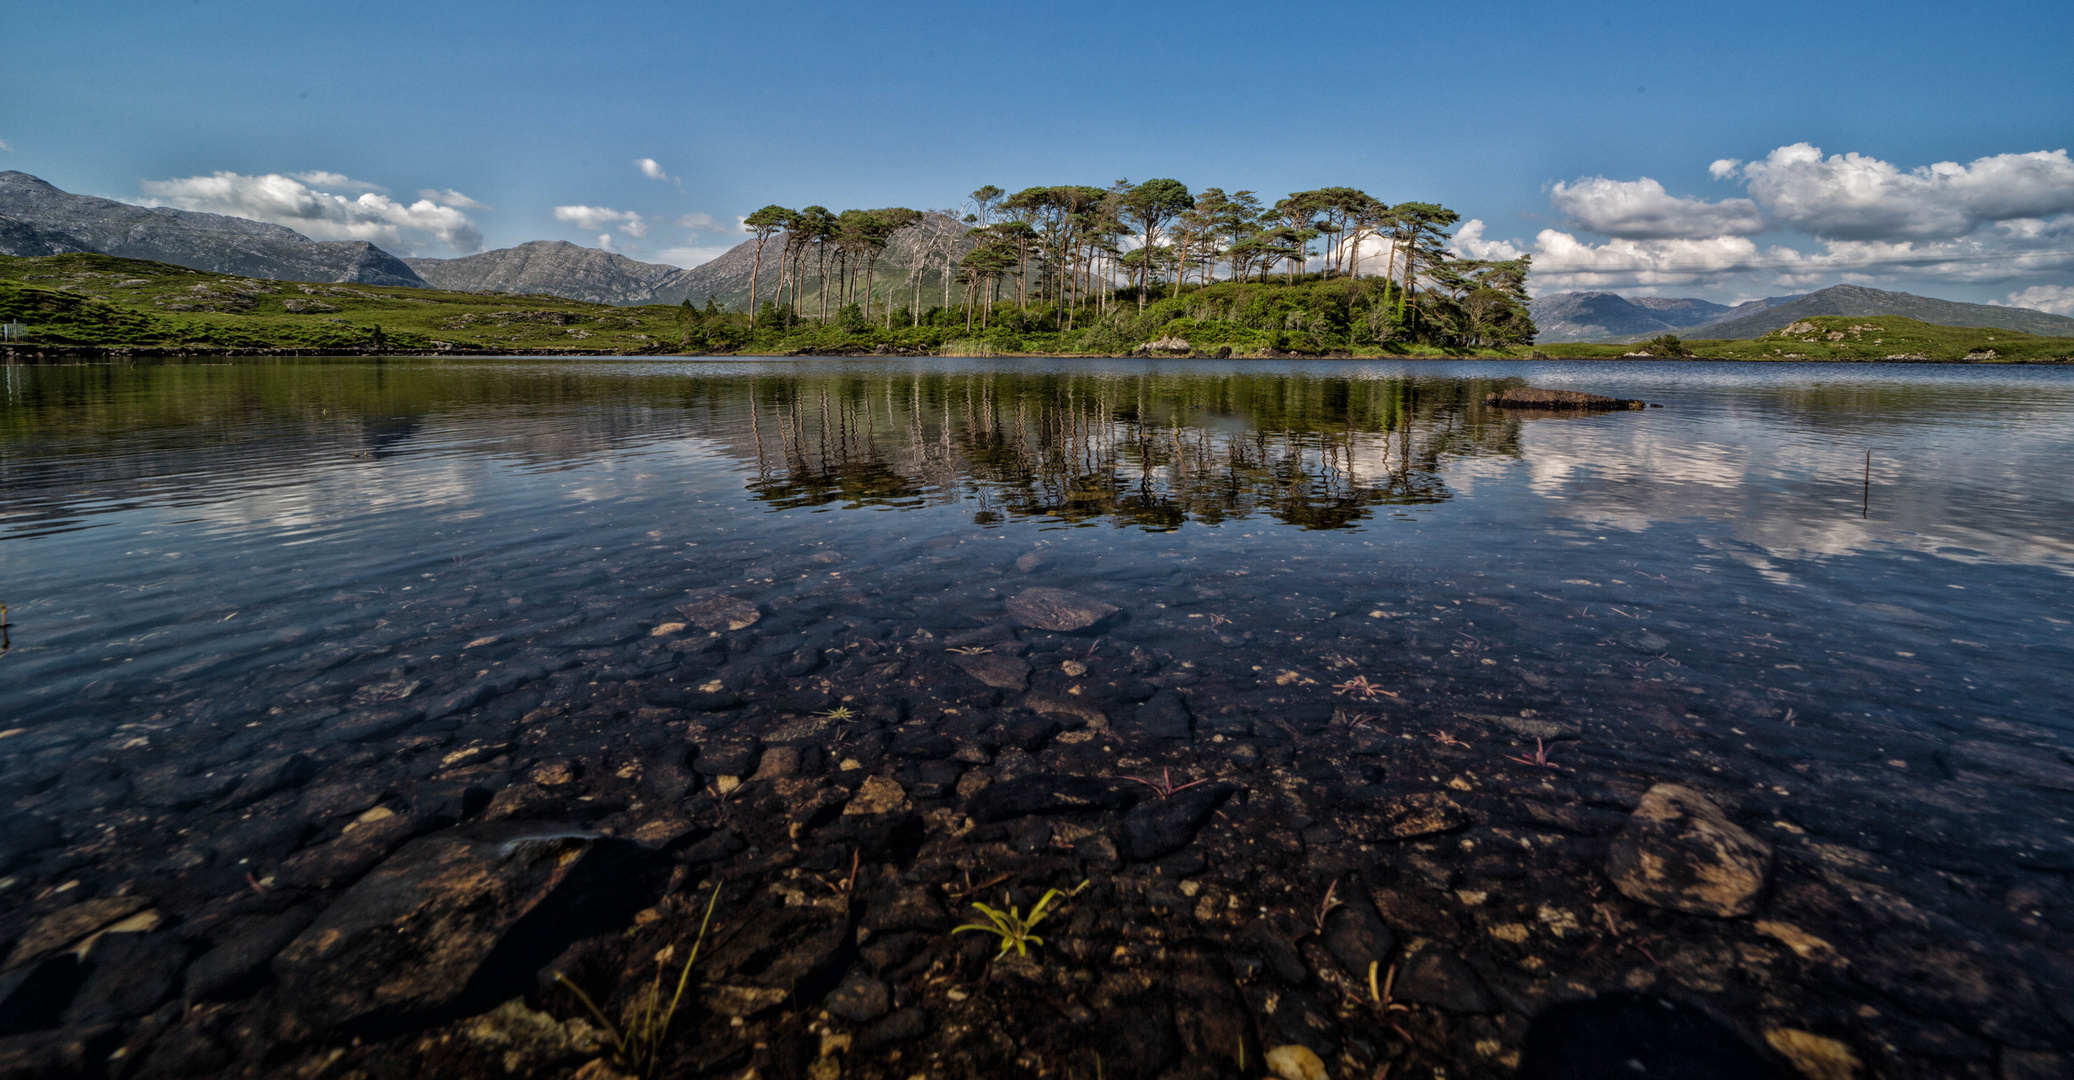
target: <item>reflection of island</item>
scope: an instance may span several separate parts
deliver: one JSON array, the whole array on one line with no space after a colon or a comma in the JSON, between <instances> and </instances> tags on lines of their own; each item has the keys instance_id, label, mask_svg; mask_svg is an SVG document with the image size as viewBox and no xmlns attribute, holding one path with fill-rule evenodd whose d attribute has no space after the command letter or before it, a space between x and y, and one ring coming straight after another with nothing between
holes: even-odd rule
<instances>
[{"instance_id":1,"label":"reflection of island","mask_svg":"<svg viewBox=\"0 0 2074 1080\"><path fill-rule=\"evenodd\" d=\"M1512 450L1515 425L1480 407L1470 382L1450 379L1328 379L1243 375L1061 375L988 372L972 374L821 376L759 380L746 395L757 497L775 506L911 507L971 498L981 525L1013 517L1048 517L1067 522L1107 520L1159 530L1262 515L1307 529L1345 528L1369 518L1378 506L1432 504L1451 497L1437 470L1447 455Z\"/></svg>"}]
</instances>

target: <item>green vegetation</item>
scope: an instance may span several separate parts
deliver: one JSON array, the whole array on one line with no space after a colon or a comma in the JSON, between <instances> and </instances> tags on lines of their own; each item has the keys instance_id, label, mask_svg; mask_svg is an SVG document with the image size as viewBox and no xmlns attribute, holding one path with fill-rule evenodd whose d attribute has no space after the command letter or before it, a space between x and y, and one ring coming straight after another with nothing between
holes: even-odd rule
<instances>
[{"instance_id":1,"label":"green vegetation","mask_svg":"<svg viewBox=\"0 0 2074 1080\"><path fill-rule=\"evenodd\" d=\"M665 307L624 308L541 296L466 293L396 287L267 281L192 270L160 263L91 254L70 254L35 258L0 257L0 321L20 320L25 345L94 346L178 350L295 350L321 352L551 352L556 354L677 352L682 329L676 310Z\"/></svg>"},{"instance_id":2,"label":"green vegetation","mask_svg":"<svg viewBox=\"0 0 2074 1080\"><path fill-rule=\"evenodd\" d=\"M90 347L185 352L436 353L590 355L739 354L1123 355L1138 349L1251 357L1289 355L1587 358L1641 355L1756 360L2049 360L2074 356L2074 339L2038 337L2005 330L1944 327L1896 316L1811 318L1753 341L1682 341L1668 334L1643 345L1565 344L1534 347L1523 304L1526 265L1433 258L1422 263L1410 301L1402 279L1353 275L1354 255L1346 242L1338 266L1300 273L1297 258L1262 240L1250 254L1236 243L1179 238L1174 247L1221 253L1242 280L1190 274L1188 280L1163 280L1158 265L1137 268L1143 283L1090 292L1069 273L1044 284L1042 232L1013 291L998 280L970 277L968 305L886 309L872 303L870 243L884 244L891 212L848 212L848 235L875 236L853 260L835 247L817 257L833 264L837 281L824 295L839 305L825 319L797 314L790 302L764 301L756 318L706 305L622 307L549 297L251 279L93 254L0 259L0 322L20 321L24 347ZM987 232L963 266L1019 266L1008 232ZM1153 229L1153 237L1175 237L1185 214ZM779 288L796 288L799 275L788 274ZM796 261L797 252L780 247L781 261ZM1195 205L1225 196L1207 191Z\"/></svg>"},{"instance_id":3,"label":"green vegetation","mask_svg":"<svg viewBox=\"0 0 2074 1080\"><path fill-rule=\"evenodd\" d=\"M673 1021L683 1001L690 977L709 927L719 894L717 884L712 893L696 939L682 967L673 992L666 1005L661 997L664 967L674 958L675 945L667 946L655 956L656 973L645 994L638 992L628 1006L621 1025L614 1025L581 988L560 971L554 973L555 980L572 991L606 1030L612 1042L614 1064L644 1080L655 1075L662 1065L662 1053Z\"/></svg>"},{"instance_id":4,"label":"green vegetation","mask_svg":"<svg viewBox=\"0 0 2074 1080\"><path fill-rule=\"evenodd\" d=\"M1012 949L1021 957L1028 957L1028 945L1042 945L1043 939L1032 931L1048 914L1046 908L1055 898L1076 896L1089 884L1085 880L1069 893L1063 893L1056 888L1048 889L1035 904L1027 918L1021 915L1017 906L1011 904L1005 911L976 902L971 905L990 921L985 924L967 924L954 928L953 934L969 931L979 931L996 935L1000 942L1000 955L1004 956Z\"/></svg>"},{"instance_id":5,"label":"green vegetation","mask_svg":"<svg viewBox=\"0 0 2074 1080\"><path fill-rule=\"evenodd\" d=\"M784 351L851 351L864 342L901 350L1115 354L1158 338L1206 339L1237 352L1371 350L1379 353L1489 348L1529 343L1534 334L1524 285L1531 261L1460 259L1445 247L1459 214L1429 202L1390 205L1347 186L1296 192L1268 207L1251 191L1194 193L1173 178L1134 184L1041 186L1014 193L989 185L971 193L963 232L935 227L948 219L904 208L842 211L765 206L747 220L756 244L750 291L754 326L687 308L688 339L712 347L767 348L773 333ZM1337 292L1302 296L1278 313L1226 305L1212 321L1231 326L1168 328L1175 319L1203 317L1156 306L1155 299L1181 300L1189 290L1269 283L1279 272L1286 287L1332 282ZM899 233L914 229L905 287L874 290L875 262ZM778 279L770 301L756 303L766 247L776 243ZM927 309L921 290L933 264L942 292Z\"/></svg>"},{"instance_id":6,"label":"green vegetation","mask_svg":"<svg viewBox=\"0 0 2074 1080\"><path fill-rule=\"evenodd\" d=\"M1682 356L1712 359L1798 361L1935 361L2012 362L2074 359L2074 338L2043 337L1996 328L1971 328L1944 326L1899 316L1826 316L1803 319L1785 328L1751 340L1682 340L1666 334L1645 344L1562 344L1537 347L1534 352L1552 357L1575 358L1634 356Z\"/></svg>"}]
</instances>

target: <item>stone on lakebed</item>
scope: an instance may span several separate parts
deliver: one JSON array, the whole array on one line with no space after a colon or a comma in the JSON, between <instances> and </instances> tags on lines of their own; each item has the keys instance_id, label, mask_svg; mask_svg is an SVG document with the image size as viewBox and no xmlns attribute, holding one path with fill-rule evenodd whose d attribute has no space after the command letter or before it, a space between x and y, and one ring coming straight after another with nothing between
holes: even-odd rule
<instances>
[{"instance_id":1,"label":"stone on lakebed","mask_svg":"<svg viewBox=\"0 0 2074 1080\"><path fill-rule=\"evenodd\" d=\"M1716 917L1738 917L1752 913L1766 884L1772 861L1772 847L1728 820L1721 808L1698 791L1676 784L1658 784L1646 792L1622 833L1613 842L1608 859L1607 874L1619 891L1633 900L1663 908Z\"/></svg>"},{"instance_id":2,"label":"stone on lakebed","mask_svg":"<svg viewBox=\"0 0 2074 1080\"><path fill-rule=\"evenodd\" d=\"M494 822L449 829L411 841L360 879L275 957L272 966L290 1010L304 1025L331 1028L435 1014L461 1004L464 991L493 989L471 987L482 968L521 920L552 903L558 909L577 889L578 879L592 878L603 838L577 830L536 823Z\"/></svg>"},{"instance_id":3,"label":"stone on lakebed","mask_svg":"<svg viewBox=\"0 0 2074 1080\"><path fill-rule=\"evenodd\" d=\"M1119 607L1066 590L1048 587L1031 587L1009 599L1005 606L1009 615L1024 625L1032 628L1057 632L1072 632L1092 627L1119 612Z\"/></svg>"}]
</instances>

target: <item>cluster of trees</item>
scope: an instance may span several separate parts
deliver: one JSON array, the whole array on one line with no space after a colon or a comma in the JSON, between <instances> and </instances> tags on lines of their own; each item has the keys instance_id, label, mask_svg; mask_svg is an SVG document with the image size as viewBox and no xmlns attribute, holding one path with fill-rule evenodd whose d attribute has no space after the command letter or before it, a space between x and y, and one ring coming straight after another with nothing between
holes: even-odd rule
<instances>
[{"instance_id":1,"label":"cluster of trees","mask_svg":"<svg viewBox=\"0 0 2074 1080\"><path fill-rule=\"evenodd\" d=\"M802 314L805 278L814 274L818 319L851 324L895 323L892 288L875 310L874 278L879 259L904 232L907 303L899 321L916 328L955 312L967 331L988 329L1001 310L1012 310L1025 328L1036 311L1049 332L1070 333L1083 326L1118 322L1127 305L1143 316L1151 301L1222 283L1345 279L1363 284L1364 310L1388 312L1370 340L1481 346L1531 343L1534 334L1525 287L1531 259L1482 260L1457 257L1446 245L1460 214L1431 202L1386 203L1352 187L1331 187L1295 192L1270 204L1251 191L1191 190L1179 181L1163 177L1134 184L1034 186L1012 194L991 184L972 193L960 219L950 211L790 209L768 205L746 219L755 245L749 310L757 312L766 251L778 265L777 286L768 300L784 326ZM936 312L924 314L923 283L933 267L943 294Z\"/></svg>"}]
</instances>

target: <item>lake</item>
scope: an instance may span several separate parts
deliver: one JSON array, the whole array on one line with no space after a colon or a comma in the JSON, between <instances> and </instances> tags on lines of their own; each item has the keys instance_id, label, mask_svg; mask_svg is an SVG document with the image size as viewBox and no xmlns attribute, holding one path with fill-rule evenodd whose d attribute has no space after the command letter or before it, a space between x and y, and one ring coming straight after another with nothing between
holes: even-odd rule
<instances>
[{"instance_id":1,"label":"lake","mask_svg":"<svg viewBox=\"0 0 2074 1080\"><path fill-rule=\"evenodd\" d=\"M1066 827L1000 834L1004 860L1077 849L1081 864L1227 891L1234 908L1309 910L1334 874L1364 882L1399 939L1450 939L1496 1003L1483 1013L1432 1006L1437 1034L1395 1051L1470 1070L1517 1059L1527 1017L1587 986L1692 996L1789 1061L1829 1050L1765 1034L1812 1028L1890 1076L2039 1060L2069 1049L2074 851L2074 373L2053 367L1526 362L301 358L8 367L0 419L0 594L10 621L0 668L0 786L14 815L0 837L0 919L21 930L78 899L151 893L169 921L202 928L221 895L291 890L312 915L354 875L295 882L290 874L384 806L424 831L466 819L577 820L633 837L657 811L640 775L674 745L684 829L649 846L674 852L732 829L762 874L785 838L758 838L813 786L858 799L851 774L889 776L933 837L887 865L912 868L981 788L1053 771L1116 777L1164 768L1226 778L1240 791L1183 854L1131 860ZM1652 784L1701 790L1776 855L1755 922L1721 922L1634 905L1598 916L1606 846ZM1650 409L1573 415L1486 408L1486 393L1525 384L1645 399ZM1365 810L1410 797L1446 800L1444 828L1364 834ZM1390 1058L1390 1037L1356 1035L1342 1008L1329 1044L1356 1062ZM799 868L844 869L811 841L814 821L790 834ZM1053 628L1017 604L1026 595L1086 610ZM1661 955L1621 950L1623 919L1647 920ZM727 817L734 784L770 805L748 821ZM716 766L742 737L756 747L742 764ZM194 954L223 942L200 928L184 939Z\"/></svg>"}]
</instances>

